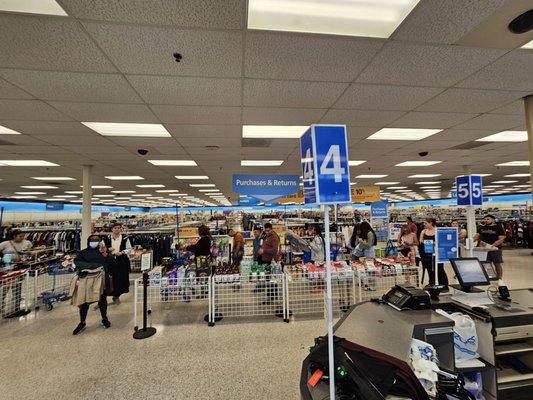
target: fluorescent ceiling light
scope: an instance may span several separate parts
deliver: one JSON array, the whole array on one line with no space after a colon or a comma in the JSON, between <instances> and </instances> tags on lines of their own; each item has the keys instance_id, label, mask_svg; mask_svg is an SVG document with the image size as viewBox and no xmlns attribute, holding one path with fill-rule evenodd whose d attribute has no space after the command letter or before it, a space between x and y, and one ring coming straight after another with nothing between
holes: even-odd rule
<instances>
[{"instance_id":1,"label":"fluorescent ceiling light","mask_svg":"<svg viewBox=\"0 0 533 400\"><path fill-rule=\"evenodd\" d=\"M528 188L532 186L530 185L516 185L513 187L520 188Z\"/></svg>"},{"instance_id":2,"label":"fluorescent ceiling light","mask_svg":"<svg viewBox=\"0 0 533 400\"><path fill-rule=\"evenodd\" d=\"M214 187L217 185L213 184L191 184L188 186L193 187Z\"/></svg>"},{"instance_id":3,"label":"fluorescent ceiling light","mask_svg":"<svg viewBox=\"0 0 533 400\"><path fill-rule=\"evenodd\" d=\"M414 174L416 175L411 175L407 177L409 178L432 178L441 176L443 174Z\"/></svg>"},{"instance_id":4,"label":"fluorescent ceiling light","mask_svg":"<svg viewBox=\"0 0 533 400\"><path fill-rule=\"evenodd\" d=\"M389 175L377 174L362 174L364 175L360 175L356 176L356 178L369 179L378 179L383 178L388 176Z\"/></svg>"},{"instance_id":5,"label":"fluorescent ceiling light","mask_svg":"<svg viewBox=\"0 0 533 400\"><path fill-rule=\"evenodd\" d=\"M248 29L254 29L296 32L319 33L323 34L370 37L387 38L391 35L417 4L420 0L374 0L370 2L366 0L290 0L248 0Z\"/></svg>"},{"instance_id":6,"label":"fluorescent ceiling light","mask_svg":"<svg viewBox=\"0 0 533 400\"><path fill-rule=\"evenodd\" d=\"M397 182L391 181L392 182L383 181L381 182L377 182L374 184L379 185L395 185L400 183L401 182Z\"/></svg>"},{"instance_id":7,"label":"fluorescent ceiling light","mask_svg":"<svg viewBox=\"0 0 533 400\"><path fill-rule=\"evenodd\" d=\"M193 160L148 160L148 162L154 165L159 166L197 166L197 163Z\"/></svg>"},{"instance_id":8,"label":"fluorescent ceiling light","mask_svg":"<svg viewBox=\"0 0 533 400\"><path fill-rule=\"evenodd\" d=\"M483 186L483 189L488 188L499 188L504 186L502 185L491 185L493 184L489 185Z\"/></svg>"},{"instance_id":9,"label":"fluorescent ceiling light","mask_svg":"<svg viewBox=\"0 0 533 400\"><path fill-rule=\"evenodd\" d=\"M387 189L405 189L408 187L406 186L389 186L391 187L387 187Z\"/></svg>"},{"instance_id":10,"label":"fluorescent ceiling light","mask_svg":"<svg viewBox=\"0 0 533 400\"><path fill-rule=\"evenodd\" d=\"M83 191L65 191L66 194L83 194Z\"/></svg>"},{"instance_id":11,"label":"fluorescent ceiling light","mask_svg":"<svg viewBox=\"0 0 533 400\"><path fill-rule=\"evenodd\" d=\"M502 163L495 165L498 166L529 166L531 162L527 161L511 161L509 162ZM0 161L0 165L2 162L3 161Z\"/></svg>"},{"instance_id":12,"label":"fluorescent ceiling light","mask_svg":"<svg viewBox=\"0 0 533 400\"><path fill-rule=\"evenodd\" d=\"M441 163L443 161L406 161L395 165L397 166L406 167L419 167L430 166Z\"/></svg>"},{"instance_id":13,"label":"fluorescent ceiling light","mask_svg":"<svg viewBox=\"0 0 533 400\"><path fill-rule=\"evenodd\" d=\"M531 175L528 173L519 173L515 174L505 175L505 177L528 177Z\"/></svg>"},{"instance_id":14,"label":"fluorescent ceiling light","mask_svg":"<svg viewBox=\"0 0 533 400\"><path fill-rule=\"evenodd\" d=\"M169 196L178 197L184 197L188 195L185 193L170 193Z\"/></svg>"},{"instance_id":15,"label":"fluorescent ceiling light","mask_svg":"<svg viewBox=\"0 0 533 400\"><path fill-rule=\"evenodd\" d=\"M32 179L44 181L68 181L75 180L74 178L68 177L32 177Z\"/></svg>"},{"instance_id":16,"label":"fluorescent ceiling light","mask_svg":"<svg viewBox=\"0 0 533 400\"><path fill-rule=\"evenodd\" d=\"M20 195L43 195L47 193L43 192L15 192L15 194Z\"/></svg>"},{"instance_id":17,"label":"fluorescent ceiling light","mask_svg":"<svg viewBox=\"0 0 533 400\"><path fill-rule=\"evenodd\" d=\"M491 175L493 174L474 174L482 177L492 176Z\"/></svg>"},{"instance_id":18,"label":"fluorescent ceiling light","mask_svg":"<svg viewBox=\"0 0 533 400\"><path fill-rule=\"evenodd\" d=\"M134 137L171 137L170 133L165 129L163 125L159 124L133 123L118 123L96 122L80 122L83 124L103 136Z\"/></svg>"},{"instance_id":19,"label":"fluorescent ceiling light","mask_svg":"<svg viewBox=\"0 0 533 400\"><path fill-rule=\"evenodd\" d=\"M144 178L140 176L105 176L106 179L113 180L144 180Z\"/></svg>"},{"instance_id":20,"label":"fluorescent ceiling light","mask_svg":"<svg viewBox=\"0 0 533 400\"><path fill-rule=\"evenodd\" d=\"M37 196L27 195L21 195L17 196L11 196L11 198L16 199L33 199L37 198Z\"/></svg>"},{"instance_id":21,"label":"fluorescent ceiling light","mask_svg":"<svg viewBox=\"0 0 533 400\"><path fill-rule=\"evenodd\" d=\"M74 195L55 195L51 197L58 198L75 198L78 196Z\"/></svg>"},{"instance_id":22,"label":"fluorescent ceiling light","mask_svg":"<svg viewBox=\"0 0 533 400\"><path fill-rule=\"evenodd\" d=\"M366 162L366 159L365 161L351 160L349 162L349 166L358 166Z\"/></svg>"},{"instance_id":23,"label":"fluorescent ceiling light","mask_svg":"<svg viewBox=\"0 0 533 400\"><path fill-rule=\"evenodd\" d=\"M112 186L104 185L94 185L90 188L95 189L109 189L113 188ZM82 187L84 186L79 186Z\"/></svg>"},{"instance_id":24,"label":"fluorescent ceiling light","mask_svg":"<svg viewBox=\"0 0 533 400\"><path fill-rule=\"evenodd\" d=\"M283 160L241 160L241 166L279 166L283 164Z\"/></svg>"},{"instance_id":25,"label":"fluorescent ceiling light","mask_svg":"<svg viewBox=\"0 0 533 400\"><path fill-rule=\"evenodd\" d=\"M523 45L521 48L526 49L533 49L533 40Z\"/></svg>"},{"instance_id":26,"label":"fluorescent ceiling light","mask_svg":"<svg viewBox=\"0 0 533 400\"><path fill-rule=\"evenodd\" d=\"M39 14L63 16L69 16L55 0L0 0L0 11L16 12L23 13Z\"/></svg>"},{"instance_id":27,"label":"fluorescent ceiling light","mask_svg":"<svg viewBox=\"0 0 533 400\"><path fill-rule=\"evenodd\" d=\"M163 188L166 186L162 184L138 184L140 185L136 185L136 187L143 188Z\"/></svg>"},{"instance_id":28,"label":"fluorescent ceiling light","mask_svg":"<svg viewBox=\"0 0 533 400\"><path fill-rule=\"evenodd\" d=\"M209 177L204 175L188 175L184 176L175 176L176 179L181 180L205 180L209 179Z\"/></svg>"},{"instance_id":29,"label":"fluorescent ceiling light","mask_svg":"<svg viewBox=\"0 0 533 400\"><path fill-rule=\"evenodd\" d=\"M163 190L156 190L157 193L174 193L179 192L179 190L173 189L165 189Z\"/></svg>"},{"instance_id":30,"label":"fluorescent ceiling light","mask_svg":"<svg viewBox=\"0 0 533 400\"><path fill-rule=\"evenodd\" d=\"M367 138L367 140L395 140L410 141L421 140L442 131L441 129L425 129L403 128L383 128Z\"/></svg>"},{"instance_id":31,"label":"fluorescent ceiling light","mask_svg":"<svg viewBox=\"0 0 533 400\"><path fill-rule=\"evenodd\" d=\"M481 138L475 141L482 142L524 142L528 140L527 131L503 131L498 133Z\"/></svg>"},{"instance_id":32,"label":"fluorescent ceiling light","mask_svg":"<svg viewBox=\"0 0 533 400\"><path fill-rule=\"evenodd\" d=\"M58 164L57 164L42 160L0 160L0 166L4 166L25 167L50 166L58 166Z\"/></svg>"},{"instance_id":33,"label":"fluorescent ceiling light","mask_svg":"<svg viewBox=\"0 0 533 400\"><path fill-rule=\"evenodd\" d=\"M28 189L55 189L59 188L57 186L45 185L32 185L28 186L21 186L21 188Z\"/></svg>"},{"instance_id":34,"label":"fluorescent ceiling light","mask_svg":"<svg viewBox=\"0 0 533 400\"><path fill-rule=\"evenodd\" d=\"M115 191L111 191L111 193L120 194L125 194L136 193L136 191L128 190L113 190Z\"/></svg>"},{"instance_id":35,"label":"fluorescent ceiling light","mask_svg":"<svg viewBox=\"0 0 533 400\"><path fill-rule=\"evenodd\" d=\"M220 190L218 189L199 189L199 192L206 193L220 192Z\"/></svg>"},{"instance_id":36,"label":"fluorescent ceiling light","mask_svg":"<svg viewBox=\"0 0 533 400\"><path fill-rule=\"evenodd\" d=\"M513 180L499 180L501 181L496 181L490 182L493 184L505 184L516 183L519 181Z\"/></svg>"},{"instance_id":37,"label":"fluorescent ceiling light","mask_svg":"<svg viewBox=\"0 0 533 400\"><path fill-rule=\"evenodd\" d=\"M243 125L242 130L242 137L245 138L300 138L305 132L309 127L307 126L280 126L258 125Z\"/></svg>"},{"instance_id":38,"label":"fluorescent ceiling light","mask_svg":"<svg viewBox=\"0 0 533 400\"><path fill-rule=\"evenodd\" d=\"M0 125L0 135L20 135L21 133ZM1 3L2 5L1 0L0 1L0 10L1 8ZM19 1L21 0L17 0Z\"/></svg>"},{"instance_id":39,"label":"fluorescent ceiling light","mask_svg":"<svg viewBox=\"0 0 533 400\"><path fill-rule=\"evenodd\" d=\"M440 191L441 187L442 186L421 186L420 189L439 189Z\"/></svg>"},{"instance_id":40,"label":"fluorescent ceiling light","mask_svg":"<svg viewBox=\"0 0 533 400\"><path fill-rule=\"evenodd\" d=\"M422 182L417 182L414 184L419 185L428 185L439 184L442 182L438 181L420 181Z\"/></svg>"}]
</instances>

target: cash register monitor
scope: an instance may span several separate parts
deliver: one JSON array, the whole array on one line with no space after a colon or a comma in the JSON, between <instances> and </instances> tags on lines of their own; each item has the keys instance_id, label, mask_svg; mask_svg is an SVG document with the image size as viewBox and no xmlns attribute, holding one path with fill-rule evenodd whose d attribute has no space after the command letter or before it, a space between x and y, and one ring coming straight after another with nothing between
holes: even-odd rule
<instances>
[{"instance_id":1,"label":"cash register monitor","mask_svg":"<svg viewBox=\"0 0 533 400\"><path fill-rule=\"evenodd\" d=\"M454 259L449 259L455 272L460 285L463 290L467 292L471 291L472 287L477 286L486 286L490 285L489 278L485 269L477 258L458 258Z\"/></svg>"}]
</instances>

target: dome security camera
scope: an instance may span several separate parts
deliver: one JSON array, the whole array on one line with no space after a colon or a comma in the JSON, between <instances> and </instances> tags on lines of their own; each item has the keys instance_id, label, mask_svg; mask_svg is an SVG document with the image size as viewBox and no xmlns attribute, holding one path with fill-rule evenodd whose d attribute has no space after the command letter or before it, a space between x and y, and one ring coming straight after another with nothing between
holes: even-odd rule
<instances>
[{"instance_id":1,"label":"dome security camera","mask_svg":"<svg viewBox=\"0 0 533 400\"><path fill-rule=\"evenodd\" d=\"M148 154L148 150L144 149L138 149L137 151L139 154L144 156L144 155Z\"/></svg>"},{"instance_id":2,"label":"dome security camera","mask_svg":"<svg viewBox=\"0 0 533 400\"><path fill-rule=\"evenodd\" d=\"M424 152L420 152L417 154L421 157L425 157L430 153L426 151L422 151Z\"/></svg>"}]
</instances>

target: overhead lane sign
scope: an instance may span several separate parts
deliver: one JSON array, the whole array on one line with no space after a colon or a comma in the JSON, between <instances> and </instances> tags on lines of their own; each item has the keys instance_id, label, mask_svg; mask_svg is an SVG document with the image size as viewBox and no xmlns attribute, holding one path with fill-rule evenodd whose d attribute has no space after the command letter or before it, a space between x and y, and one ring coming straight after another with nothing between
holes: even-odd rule
<instances>
[{"instance_id":1,"label":"overhead lane sign","mask_svg":"<svg viewBox=\"0 0 533 400\"><path fill-rule=\"evenodd\" d=\"M235 174L233 177L233 191L239 194L251 196L262 200L267 201L292 194L299 191L299 175L255 175Z\"/></svg>"}]
</instances>

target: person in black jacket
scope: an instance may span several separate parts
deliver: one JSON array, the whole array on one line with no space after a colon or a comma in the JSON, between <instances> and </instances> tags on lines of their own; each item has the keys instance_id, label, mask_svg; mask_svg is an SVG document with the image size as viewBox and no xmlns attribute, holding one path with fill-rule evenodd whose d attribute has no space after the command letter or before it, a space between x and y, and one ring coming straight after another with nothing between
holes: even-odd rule
<instances>
[{"instance_id":1,"label":"person in black jacket","mask_svg":"<svg viewBox=\"0 0 533 400\"><path fill-rule=\"evenodd\" d=\"M113 282L110 295L113 297L113 304L120 304L120 295L129 292L130 281L129 276L131 269L130 261L128 255L132 248L131 242L128 237L122 234L122 224L117 222L112 225L112 233L109 237L105 237L104 241L109 253L111 253L113 260L109 265L109 273Z\"/></svg>"},{"instance_id":2,"label":"person in black jacket","mask_svg":"<svg viewBox=\"0 0 533 400\"><path fill-rule=\"evenodd\" d=\"M198 229L198 233L200 237L198 241L193 245L186 246L186 250L192 252L195 257L204 256L210 256L211 254L212 239L211 238L209 229L206 225L201 225Z\"/></svg>"},{"instance_id":3,"label":"person in black jacket","mask_svg":"<svg viewBox=\"0 0 533 400\"><path fill-rule=\"evenodd\" d=\"M79 276L83 275L85 270L92 270L103 267L104 271L104 286L103 291L98 302L100 312L102 319L102 323L105 328L109 328L111 324L107 316L107 292L110 286L110 282L108 270L108 266L112 256L107 252L107 248L102 245L100 236L96 235L91 235L87 241L87 248L78 253L74 261L74 265ZM73 332L75 336L86 328L86 319L89 308L89 303L83 303L79 308L80 322Z\"/></svg>"}]
</instances>

